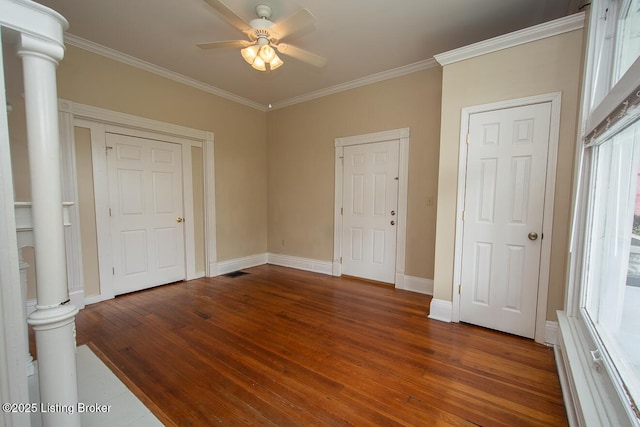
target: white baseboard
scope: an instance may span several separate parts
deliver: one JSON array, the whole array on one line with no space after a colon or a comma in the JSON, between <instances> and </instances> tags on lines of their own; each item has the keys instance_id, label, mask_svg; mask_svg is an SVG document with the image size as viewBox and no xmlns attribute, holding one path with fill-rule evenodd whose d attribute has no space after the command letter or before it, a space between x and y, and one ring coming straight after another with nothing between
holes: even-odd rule
<instances>
[{"instance_id":1,"label":"white baseboard","mask_svg":"<svg viewBox=\"0 0 640 427\"><path fill-rule=\"evenodd\" d=\"M266 264L268 257L266 253L265 254L261 254L249 256L241 258L218 262L217 261L216 269L217 275L221 275L260 265Z\"/></svg>"},{"instance_id":2,"label":"white baseboard","mask_svg":"<svg viewBox=\"0 0 640 427\"><path fill-rule=\"evenodd\" d=\"M265 253L229 260L209 263L209 274L213 277L265 264L270 264L307 271L330 275L334 275L336 266L330 261L323 261L287 255L269 253ZM433 295L433 280L403 275L402 287L398 288L430 295ZM100 302L105 300L100 294L84 298L84 305L88 305ZM203 277L205 273L197 273L197 277ZM35 309L35 301L33 301L33 309ZM451 322L449 313L449 320L444 320Z\"/></svg>"},{"instance_id":3,"label":"white baseboard","mask_svg":"<svg viewBox=\"0 0 640 427\"><path fill-rule=\"evenodd\" d=\"M189 275L186 276L185 281L188 281L197 279L205 277L205 272L203 271L199 271L201 272L194 272L193 274Z\"/></svg>"},{"instance_id":4,"label":"white baseboard","mask_svg":"<svg viewBox=\"0 0 640 427\"><path fill-rule=\"evenodd\" d=\"M218 271L217 262L209 262L208 267L207 273L206 277L215 277L218 275Z\"/></svg>"},{"instance_id":5,"label":"white baseboard","mask_svg":"<svg viewBox=\"0 0 640 427\"><path fill-rule=\"evenodd\" d=\"M86 297L84 300L85 306L97 303L110 299L112 298L104 298L102 295L98 294L99 295L94 295Z\"/></svg>"},{"instance_id":6,"label":"white baseboard","mask_svg":"<svg viewBox=\"0 0 640 427\"><path fill-rule=\"evenodd\" d=\"M330 261L322 261L280 254L268 253L267 262L270 264L292 268L307 271L320 273L328 275L333 275L333 263Z\"/></svg>"},{"instance_id":7,"label":"white baseboard","mask_svg":"<svg viewBox=\"0 0 640 427\"><path fill-rule=\"evenodd\" d=\"M545 328L545 334L544 343L549 346L553 346L556 344L556 340L558 329L558 322L554 321L546 321Z\"/></svg>"},{"instance_id":8,"label":"white baseboard","mask_svg":"<svg viewBox=\"0 0 640 427\"><path fill-rule=\"evenodd\" d=\"M287 255L271 253L257 255L210 264L210 271L215 272L219 275L264 264L269 264L324 274L329 275L335 275L339 269L340 265L330 261L325 261ZM402 285L397 287L401 289L432 295L433 293L433 280L410 276L403 275Z\"/></svg>"},{"instance_id":9,"label":"white baseboard","mask_svg":"<svg viewBox=\"0 0 640 427\"><path fill-rule=\"evenodd\" d=\"M85 290L81 289L69 293L69 296L71 304L72 304L79 309L83 309L85 306L84 291Z\"/></svg>"},{"instance_id":10,"label":"white baseboard","mask_svg":"<svg viewBox=\"0 0 640 427\"><path fill-rule=\"evenodd\" d=\"M433 289L434 283L432 279L429 279L406 275L405 274L402 288L396 284L396 288L420 293L428 295L433 295Z\"/></svg>"},{"instance_id":11,"label":"white baseboard","mask_svg":"<svg viewBox=\"0 0 640 427\"><path fill-rule=\"evenodd\" d=\"M332 275L337 277L341 276L341 268L342 268L341 264L339 260L334 260L332 264Z\"/></svg>"},{"instance_id":12,"label":"white baseboard","mask_svg":"<svg viewBox=\"0 0 640 427\"><path fill-rule=\"evenodd\" d=\"M70 296L73 304L80 309L84 308L86 305L90 305L109 300L114 298L113 296L107 297L100 294L84 297L84 291L83 294L83 301L81 306L76 302L74 302L73 296ZM205 272L198 272L192 277L185 280L193 280L205 277Z\"/></svg>"},{"instance_id":13,"label":"white baseboard","mask_svg":"<svg viewBox=\"0 0 640 427\"><path fill-rule=\"evenodd\" d=\"M431 302L430 307L430 313L428 318L436 320L450 323L452 320L452 311L453 307L451 301L441 300L433 298Z\"/></svg>"}]
</instances>

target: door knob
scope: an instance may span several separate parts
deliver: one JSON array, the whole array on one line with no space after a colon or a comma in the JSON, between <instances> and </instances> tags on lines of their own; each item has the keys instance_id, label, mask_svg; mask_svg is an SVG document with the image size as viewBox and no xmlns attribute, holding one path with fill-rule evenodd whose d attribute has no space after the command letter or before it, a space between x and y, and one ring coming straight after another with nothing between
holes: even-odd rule
<instances>
[{"instance_id":1,"label":"door knob","mask_svg":"<svg viewBox=\"0 0 640 427\"><path fill-rule=\"evenodd\" d=\"M533 241L537 240L538 236L539 235L535 232L531 232L528 234L528 238Z\"/></svg>"},{"instance_id":2,"label":"door knob","mask_svg":"<svg viewBox=\"0 0 640 427\"><path fill-rule=\"evenodd\" d=\"M391 225L395 225L395 221L393 219L390 223Z\"/></svg>"},{"instance_id":3,"label":"door knob","mask_svg":"<svg viewBox=\"0 0 640 427\"><path fill-rule=\"evenodd\" d=\"M180 217L179 217L175 220L179 223L180 223L184 221L184 219Z\"/></svg>"}]
</instances>

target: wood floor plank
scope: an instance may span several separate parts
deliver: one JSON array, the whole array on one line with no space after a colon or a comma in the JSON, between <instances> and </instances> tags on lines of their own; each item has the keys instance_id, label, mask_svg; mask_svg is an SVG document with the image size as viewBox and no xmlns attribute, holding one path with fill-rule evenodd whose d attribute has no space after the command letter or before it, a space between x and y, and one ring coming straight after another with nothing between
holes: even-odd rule
<instances>
[{"instance_id":1,"label":"wood floor plank","mask_svg":"<svg viewBox=\"0 0 640 427\"><path fill-rule=\"evenodd\" d=\"M290 426L325 425L564 426L567 422L552 349L518 337L463 324L448 324L428 319L429 296L366 283L350 278L338 278L267 265L245 270L251 274L232 278L223 276L173 284L127 295L86 307L76 318L78 343L92 342L140 392L177 425L265 425Z\"/></svg>"}]
</instances>

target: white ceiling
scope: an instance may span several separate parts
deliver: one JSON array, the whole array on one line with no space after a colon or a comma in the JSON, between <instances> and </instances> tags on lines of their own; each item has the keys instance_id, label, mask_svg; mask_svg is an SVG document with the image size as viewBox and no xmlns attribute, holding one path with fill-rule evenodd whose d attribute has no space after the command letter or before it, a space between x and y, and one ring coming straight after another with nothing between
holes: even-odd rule
<instances>
[{"instance_id":1,"label":"white ceiling","mask_svg":"<svg viewBox=\"0 0 640 427\"><path fill-rule=\"evenodd\" d=\"M246 39L245 35L220 18L205 0L40 0L39 2L59 12L70 21L69 34L126 54L162 68L245 99L249 104L274 105L289 103L294 99L401 67L424 64L436 54L571 14L577 11L576 0L274 0L225 0L226 5L247 21L255 18L255 5L268 4L273 11L271 20L275 22L305 7L316 17L315 29L290 38L287 42L325 57L329 60L324 68L318 69L284 56L285 65L271 72L260 72L251 68L234 48L205 51L195 47L200 42Z\"/></svg>"}]
</instances>

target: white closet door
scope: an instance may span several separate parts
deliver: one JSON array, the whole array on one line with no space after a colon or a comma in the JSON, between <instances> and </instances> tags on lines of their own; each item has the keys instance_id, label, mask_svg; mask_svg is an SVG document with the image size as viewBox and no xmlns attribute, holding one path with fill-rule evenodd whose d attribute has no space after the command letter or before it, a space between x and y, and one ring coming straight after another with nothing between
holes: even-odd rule
<instances>
[{"instance_id":1,"label":"white closet door","mask_svg":"<svg viewBox=\"0 0 640 427\"><path fill-rule=\"evenodd\" d=\"M154 140L108 133L107 137L109 190L113 255L114 290L116 295L139 290L185 279L185 274L181 147L176 144Z\"/></svg>"}]
</instances>

